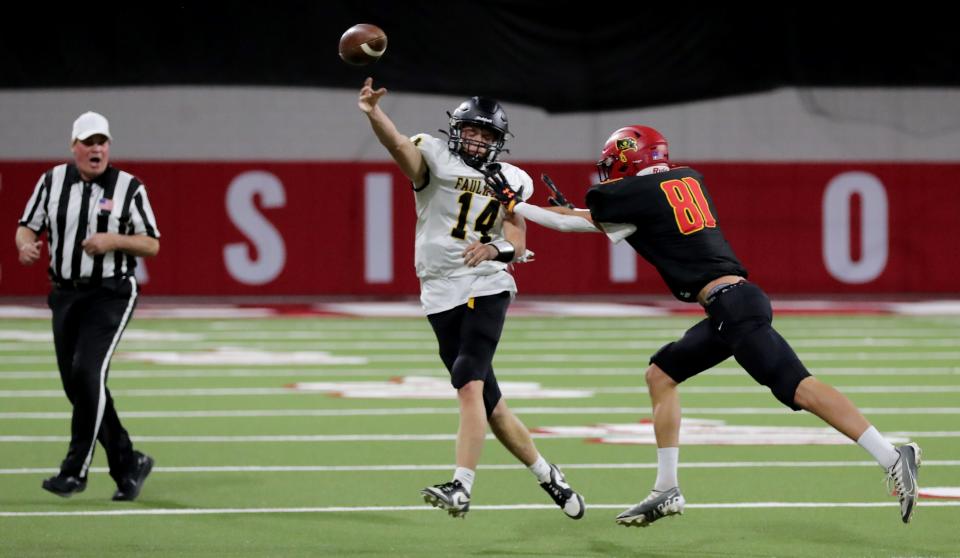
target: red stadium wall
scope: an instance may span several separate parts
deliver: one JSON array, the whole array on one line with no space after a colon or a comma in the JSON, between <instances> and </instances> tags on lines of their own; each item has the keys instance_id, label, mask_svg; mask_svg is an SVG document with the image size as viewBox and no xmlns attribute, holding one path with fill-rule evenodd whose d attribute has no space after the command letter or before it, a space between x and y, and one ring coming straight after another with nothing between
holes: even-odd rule
<instances>
[{"instance_id":1,"label":"red stadium wall","mask_svg":"<svg viewBox=\"0 0 960 558\"><path fill-rule=\"evenodd\" d=\"M413 271L414 205L408 184L391 163L251 162L118 162L118 166L139 176L147 185L162 235L160 256L147 261L145 292L161 295L384 295L415 294L419 287ZM960 188L945 178L959 174L960 164L788 163L704 163L695 165L705 176L725 234L755 280L772 293L957 293L960 273L955 216L960 204ZM602 235L558 233L530 224L527 245L536 252L536 262L517 266L516 274L521 291L528 294L666 294L657 273L627 252L613 252ZM8 240L0 244L0 295L35 295L47 291L45 264L23 269L18 263L13 239L14 227L40 174L54 162L0 162L0 223L7 223ZM534 177L547 171L572 200L582 200L591 179L590 163L530 163L518 163ZM534 203L546 204L545 188L537 181Z\"/></svg>"}]
</instances>

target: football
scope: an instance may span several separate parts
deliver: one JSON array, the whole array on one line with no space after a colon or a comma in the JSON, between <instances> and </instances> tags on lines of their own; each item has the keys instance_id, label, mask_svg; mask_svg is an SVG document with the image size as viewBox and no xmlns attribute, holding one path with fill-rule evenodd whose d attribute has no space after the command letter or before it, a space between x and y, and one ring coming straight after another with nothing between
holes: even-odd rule
<instances>
[{"instance_id":1,"label":"football","mask_svg":"<svg viewBox=\"0 0 960 558\"><path fill-rule=\"evenodd\" d=\"M350 27L342 36L339 43L339 54L342 60L352 65L366 65L379 59L385 52L387 45L387 37L384 31L377 26L372 24L361 23Z\"/></svg>"}]
</instances>

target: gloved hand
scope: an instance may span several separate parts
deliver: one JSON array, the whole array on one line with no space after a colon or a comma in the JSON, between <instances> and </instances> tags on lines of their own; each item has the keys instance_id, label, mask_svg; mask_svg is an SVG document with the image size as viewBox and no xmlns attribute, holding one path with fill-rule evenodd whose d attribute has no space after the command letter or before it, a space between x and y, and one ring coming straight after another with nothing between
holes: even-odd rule
<instances>
[{"instance_id":1,"label":"gloved hand","mask_svg":"<svg viewBox=\"0 0 960 558\"><path fill-rule=\"evenodd\" d=\"M560 207L566 207L570 209L575 209L575 205L568 201L555 185L552 180L546 173L542 173L541 178L548 187L553 193L554 195L548 198L548 203L553 206Z\"/></svg>"},{"instance_id":2,"label":"gloved hand","mask_svg":"<svg viewBox=\"0 0 960 558\"><path fill-rule=\"evenodd\" d=\"M512 212L516 204L523 201L522 196L523 189L522 186L516 191L507 181L501 170L500 165L496 163L492 163L484 168L483 172L486 183L487 195L496 198L503 206L508 211Z\"/></svg>"}]
</instances>

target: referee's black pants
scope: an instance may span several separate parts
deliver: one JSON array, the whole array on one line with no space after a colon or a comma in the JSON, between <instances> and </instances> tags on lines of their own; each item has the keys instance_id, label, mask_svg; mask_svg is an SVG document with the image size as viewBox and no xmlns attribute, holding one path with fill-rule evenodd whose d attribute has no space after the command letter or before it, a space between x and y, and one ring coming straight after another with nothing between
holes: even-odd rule
<instances>
[{"instance_id":1,"label":"referee's black pants","mask_svg":"<svg viewBox=\"0 0 960 558\"><path fill-rule=\"evenodd\" d=\"M92 461L96 440L100 441L106 451L111 476L118 482L126 476L136 464L131 441L116 412L111 395L106 386L110 360L135 307L137 298L137 286L134 278L130 277L123 280L106 280L102 286L68 285L54 286L47 300L53 314L53 333L58 366L64 390L73 407L71 426L71 440L67 454L61 465L61 475L85 479Z\"/></svg>"}]
</instances>

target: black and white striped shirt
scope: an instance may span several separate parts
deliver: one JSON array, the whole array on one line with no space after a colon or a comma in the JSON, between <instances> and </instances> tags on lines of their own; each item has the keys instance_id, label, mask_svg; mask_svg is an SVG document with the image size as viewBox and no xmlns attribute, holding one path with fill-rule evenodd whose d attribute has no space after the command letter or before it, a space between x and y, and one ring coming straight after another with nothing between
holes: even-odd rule
<instances>
[{"instance_id":1,"label":"black and white striped shirt","mask_svg":"<svg viewBox=\"0 0 960 558\"><path fill-rule=\"evenodd\" d=\"M88 279L97 280L111 277L122 278L133 274L137 262L134 256L117 251L95 256L88 255L82 248L81 242L95 233L115 233L125 235L145 234L156 239L160 236L144 185L133 175L109 166L105 172L92 181L84 181L73 163L57 166L46 172L38 182L19 223L39 234L47 230L50 255L49 275L55 281Z\"/></svg>"}]
</instances>

